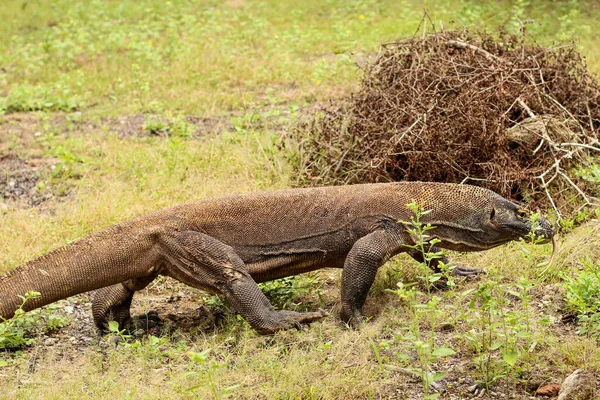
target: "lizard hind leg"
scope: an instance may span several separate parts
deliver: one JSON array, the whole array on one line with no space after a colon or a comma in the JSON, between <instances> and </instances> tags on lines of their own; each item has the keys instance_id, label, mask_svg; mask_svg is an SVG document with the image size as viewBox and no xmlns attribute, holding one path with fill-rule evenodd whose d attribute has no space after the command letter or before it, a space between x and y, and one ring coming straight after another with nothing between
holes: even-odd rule
<instances>
[{"instance_id":1,"label":"lizard hind leg","mask_svg":"<svg viewBox=\"0 0 600 400\"><path fill-rule=\"evenodd\" d=\"M235 310L260 334L271 334L277 331L300 326L300 324L313 322L327 315L324 311L308 312L304 313L274 309L267 298L250 275L247 267L232 247L208 235L195 231L183 231L169 237L165 236L163 243L163 254L168 261L167 274L172 277L186 284L196 288L222 293L232 305Z\"/></svg>"},{"instance_id":2,"label":"lizard hind leg","mask_svg":"<svg viewBox=\"0 0 600 400\"><path fill-rule=\"evenodd\" d=\"M135 279L102 288L96 291L92 304L92 312L95 325L102 332L108 332L108 322L113 321L118 322L120 330L121 329L131 324L133 320L130 314L130 308L135 291L141 290L153 281L157 275L152 275ZM158 319L156 313L149 312L147 316L146 327L150 326L154 319Z\"/></svg>"}]
</instances>

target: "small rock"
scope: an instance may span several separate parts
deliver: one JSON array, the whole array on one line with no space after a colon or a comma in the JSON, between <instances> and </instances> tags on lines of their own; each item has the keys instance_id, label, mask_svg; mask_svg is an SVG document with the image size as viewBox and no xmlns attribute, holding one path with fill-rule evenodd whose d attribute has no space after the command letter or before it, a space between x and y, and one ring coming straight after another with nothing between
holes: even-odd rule
<instances>
[{"instance_id":1,"label":"small rock","mask_svg":"<svg viewBox=\"0 0 600 400\"><path fill-rule=\"evenodd\" d=\"M430 387L434 389L434 390L438 392L442 392L445 391L443 385L439 382L431 382L430 385Z\"/></svg>"},{"instance_id":2,"label":"small rock","mask_svg":"<svg viewBox=\"0 0 600 400\"><path fill-rule=\"evenodd\" d=\"M45 339L44 338L43 345L48 346L52 346L58 342L58 339L50 337L49 337Z\"/></svg>"},{"instance_id":3,"label":"small rock","mask_svg":"<svg viewBox=\"0 0 600 400\"><path fill-rule=\"evenodd\" d=\"M467 388L467 390L471 393L472 393L475 398L479 398L483 396L486 392L486 389L480 385L478 383Z\"/></svg>"},{"instance_id":4,"label":"small rock","mask_svg":"<svg viewBox=\"0 0 600 400\"><path fill-rule=\"evenodd\" d=\"M171 303L180 301L182 297L181 295L172 295L167 299L167 303Z\"/></svg>"},{"instance_id":5,"label":"small rock","mask_svg":"<svg viewBox=\"0 0 600 400\"><path fill-rule=\"evenodd\" d=\"M115 336L110 336L108 339L108 343L114 347L117 348L119 343L124 342L124 340L122 337L114 335Z\"/></svg>"},{"instance_id":6,"label":"small rock","mask_svg":"<svg viewBox=\"0 0 600 400\"><path fill-rule=\"evenodd\" d=\"M441 324L438 329L442 332L450 332L455 330L455 326L454 325L449 323L444 323L446 324Z\"/></svg>"},{"instance_id":7,"label":"small rock","mask_svg":"<svg viewBox=\"0 0 600 400\"><path fill-rule=\"evenodd\" d=\"M550 384L546 384L541 386L537 389L535 394L536 396L545 397L554 397L558 395L559 393L560 388L560 384L554 383Z\"/></svg>"},{"instance_id":8,"label":"small rock","mask_svg":"<svg viewBox=\"0 0 600 400\"><path fill-rule=\"evenodd\" d=\"M479 388L479 385L475 384L476 385L473 385L467 388L467 391L471 393L475 393Z\"/></svg>"},{"instance_id":9,"label":"small rock","mask_svg":"<svg viewBox=\"0 0 600 400\"><path fill-rule=\"evenodd\" d=\"M560 388L558 400L592 400L594 397L596 386L594 377L591 373L578 369L565 379Z\"/></svg>"}]
</instances>

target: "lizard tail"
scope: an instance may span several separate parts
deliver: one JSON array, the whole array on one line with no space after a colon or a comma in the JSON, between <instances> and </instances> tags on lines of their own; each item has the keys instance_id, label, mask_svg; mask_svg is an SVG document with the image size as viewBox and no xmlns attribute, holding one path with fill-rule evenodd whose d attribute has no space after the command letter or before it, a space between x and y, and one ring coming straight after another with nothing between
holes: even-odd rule
<instances>
[{"instance_id":1,"label":"lizard tail","mask_svg":"<svg viewBox=\"0 0 600 400\"><path fill-rule=\"evenodd\" d=\"M125 281L141 275L143 270L147 271L152 255L152 241L139 234L135 235L129 225L118 225L55 250L16 268L0 277L0 317L7 319L13 317L15 312L24 301L19 297L30 291L40 292L41 296L27 301L23 309L28 311L70 296Z\"/></svg>"}]
</instances>

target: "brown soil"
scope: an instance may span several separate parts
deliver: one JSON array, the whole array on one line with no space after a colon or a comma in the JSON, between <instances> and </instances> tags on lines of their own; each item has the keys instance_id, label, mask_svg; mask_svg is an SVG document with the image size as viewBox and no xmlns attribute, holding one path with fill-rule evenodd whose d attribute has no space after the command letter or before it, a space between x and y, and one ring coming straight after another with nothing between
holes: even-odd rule
<instances>
[{"instance_id":1,"label":"brown soil","mask_svg":"<svg viewBox=\"0 0 600 400\"><path fill-rule=\"evenodd\" d=\"M52 170L60 161L54 158L41 158L26 160L20 158L13 152L0 156L0 197L7 203L12 203L12 205L22 206L37 207L55 197L51 187L49 187L42 183L41 177L49 174Z\"/></svg>"}]
</instances>

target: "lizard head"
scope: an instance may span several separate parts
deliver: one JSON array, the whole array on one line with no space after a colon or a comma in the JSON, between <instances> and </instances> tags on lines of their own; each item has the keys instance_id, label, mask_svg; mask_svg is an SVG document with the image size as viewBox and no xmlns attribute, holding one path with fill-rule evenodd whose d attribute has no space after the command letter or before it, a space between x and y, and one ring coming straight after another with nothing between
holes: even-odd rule
<instances>
[{"instance_id":1,"label":"lizard head","mask_svg":"<svg viewBox=\"0 0 600 400\"><path fill-rule=\"evenodd\" d=\"M552 240L554 233L551 223L546 219L530 212L497 194L486 189L467 185L447 185L438 187L436 191L432 190L425 207L430 206L432 212L423 218L423 222L429 223L437 228L431 231L431 236L441 240L440 247L461 251L475 251L489 249L522 238L528 239L535 238L535 244L547 243Z\"/></svg>"},{"instance_id":2,"label":"lizard head","mask_svg":"<svg viewBox=\"0 0 600 400\"><path fill-rule=\"evenodd\" d=\"M485 210L490 214L487 216L488 222L487 236L502 238L512 238L509 240L515 240L521 238L530 239L539 244L551 242L554 232L551 223L546 219L525 209L521 208L515 204L499 196Z\"/></svg>"}]
</instances>

